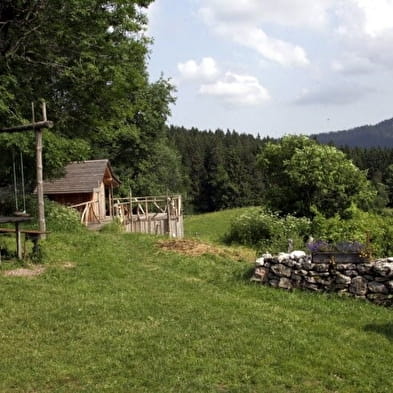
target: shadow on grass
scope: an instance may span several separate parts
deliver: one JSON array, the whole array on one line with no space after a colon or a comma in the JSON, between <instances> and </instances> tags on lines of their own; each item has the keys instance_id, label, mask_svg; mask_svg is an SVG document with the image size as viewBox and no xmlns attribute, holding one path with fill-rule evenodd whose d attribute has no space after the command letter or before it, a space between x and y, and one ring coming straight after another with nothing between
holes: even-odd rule
<instances>
[{"instance_id":1,"label":"shadow on grass","mask_svg":"<svg viewBox=\"0 0 393 393\"><path fill-rule=\"evenodd\" d=\"M242 281L246 283L250 283L250 279L253 277L255 268L253 267L255 266L251 266L249 267L243 268L238 270L234 272L233 277L235 280L236 281Z\"/></svg>"},{"instance_id":2,"label":"shadow on grass","mask_svg":"<svg viewBox=\"0 0 393 393\"><path fill-rule=\"evenodd\" d=\"M385 336L391 341L393 341L393 323L384 323L380 324L369 324L364 327L364 330L368 332L374 332Z\"/></svg>"}]
</instances>

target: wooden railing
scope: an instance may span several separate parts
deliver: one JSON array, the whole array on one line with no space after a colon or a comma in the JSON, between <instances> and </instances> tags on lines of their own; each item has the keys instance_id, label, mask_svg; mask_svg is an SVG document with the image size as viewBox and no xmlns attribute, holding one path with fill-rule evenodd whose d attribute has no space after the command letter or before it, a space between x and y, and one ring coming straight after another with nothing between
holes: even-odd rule
<instances>
[{"instance_id":1,"label":"wooden railing","mask_svg":"<svg viewBox=\"0 0 393 393\"><path fill-rule=\"evenodd\" d=\"M91 200L91 201L81 203L69 206L72 208L74 208L80 213L81 219L81 223L86 226L90 223L99 223L101 222L99 217L97 216L95 206L96 204L98 207L98 201Z\"/></svg>"},{"instance_id":2,"label":"wooden railing","mask_svg":"<svg viewBox=\"0 0 393 393\"><path fill-rule=\"evenodd\" d=\"M114 214L125 227L128 232L139 232L155 234L168 235L172 237L183 237L183 227L182 204L180 195L172 195L170 196L153 196L139 197L115 198L114 202Z\"/></svg>"},{"instance_id":3,"label":"wooden railing","mask_svg":"<svg viewBox=\"0 0 393 393\"><path fill-rule=\"evenodd\" d=\"M155 196L137 197L115 198L114 209L114 215L120 218L121 221L127 218L131 218L133 216L149 216L153 218L156 215L162 213L167 214L170 216L177 216L181 214L182 207L181 204L181 195L173 195L171 196Z\"/></svg>"}]
</instances>

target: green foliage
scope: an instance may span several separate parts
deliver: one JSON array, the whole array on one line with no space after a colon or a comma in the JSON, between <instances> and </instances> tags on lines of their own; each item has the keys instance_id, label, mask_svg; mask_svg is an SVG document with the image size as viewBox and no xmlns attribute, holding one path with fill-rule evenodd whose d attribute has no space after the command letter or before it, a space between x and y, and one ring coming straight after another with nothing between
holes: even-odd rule
<instances>
[{"instance_id":1,"label":"green foliage","mask_svg":"<svg viewBox=\"0 0 393 393\"><path fill-rule=\"evenodd\" d=\"M47 223L47 230L55 232L68 232L70 233L83 231L84 229L80 222L80 217L78 213L75 209L69 208L52 201L46 200L45 203L45 211Z\"/></svg>"},{"instance_id":2,"label":"green foliage","mask_svg":"<svg viewBox=\"0 0 393 393\"><path fill-rule=\"evenodd\" d=\"M281 217L277 214L261 209L253 209L241 215L233 221L229 231L225 237L225 241L229 243L236 243L253 247L262 252L276 253L286 251L288 247L288 240L292 239L295 249L304 249L305 238L310 234L310 221L305 218L299 218L289 215Z\"/></svg>"},{"instance_id":3,"label":"green foliage","mask_svg":"<svg viewBox=\"0 0 393 393\"><path fill-rule=\"evenodd\" d=\"M179 192L184 178L178 174L179 158L168 150L165 138L165 122L170 112L169 105L174 102L172 85L162 77L157 81L150 83L146 63L151 40L146 36L147 19L144 11L153 0L112 1L94 0L72 0L65 2L60 0L23 2L7 0L0 5L0 87L0 119L3 125L15 125L31 121L30 104L44 98L48 105L48 118L54 122L53 132L44 131L44 163L45 177L58 176L66 163L72 160L109 158L119 177L125 181L124 190L128 195L129 187L139 194L147 194L160 188L169 188L174 192ZM28 168L34 168L34 135L29 136L3 137L12 139L12 150L18 151L21 139L28 138L30 142L22 144ZM4 140L0 140L1 177L7 185L11 163L11 155Z\"/></svg>"},{"instance_id":4,"label":"green foliage","mask_svg":"<svg viewBox=\"0 0 393 393\"><path fill-rule=\"evenodd\" d=\"M345 211L345 218L341 217L337 214L333 217L327 218L319 212L315 211L315 216L312 222L312 233L314 238L318 239L322 239L332 243L337 243L345 241L356 241L366 245L375 257L385 257L393 255L393 217L386 214L380 214L365 212L353 206Z\"/></svg>"},{"instance_id":5,"label":"green foliage","mask_svg":"<svg viewBox=\"0 0 393 393\"><path fill-rule=\"evenodd\" d=\"M218 129L214 132L210 131L200 131L195 128L189 129L171 126L168 131L168 137L171 144L180 154L185 180L184 184L187 195L186 212L208 212L231 208L259 205L262 199L263 187L261 173L256 164L256 157L263 145L266 141L252 135L240 134L233 131L224 132Z\"/></svg>"},{"instance_id":6,"label":"green foliage","mask_svg":"<svg viewBox=\"0 0 393 393\"><path fill-rule=\"evenodd\" d=\"M76 210L49 200L45 200L45 214L47 230L51 232L57 232L80 233L86 229L83 226L80 222L80 215ZM33 216L35 221L31 224L29 222L28 226L37 225L37 201L35 195L26 199L27 211L28 213Z\"/></svg>"},{"instance_id":7,"label":"green foliage","mask_svg":"<svg viewBox=\"0 0 393 393\"><path fill-rule=\"evenodd\" d=\"M116 219L111 222L103 226L100 230L101 233L106 233L119 234L123 232L124 232L124 227L120 221L121 220Z\"/></svg>"},{"instance_id":8,"label":"green foliage","mask_svg":"<svg viewBox=\"0 0 393 393\"><path fill-rule=\"evenodd\" d=\"M369 208L375 198L376 193L368 182L365 174L361 171L340 151L333 147L321 145L305 136L292 136L283 137L278 143L268 143L263 149L259 157L259 164L262 170L266 188L266 201L270 208L284 214L290 213L299 216L312 216L312 205L329 217L337 213L341 214L354 202L365 208Z\"/></svg>"}]
</instances>

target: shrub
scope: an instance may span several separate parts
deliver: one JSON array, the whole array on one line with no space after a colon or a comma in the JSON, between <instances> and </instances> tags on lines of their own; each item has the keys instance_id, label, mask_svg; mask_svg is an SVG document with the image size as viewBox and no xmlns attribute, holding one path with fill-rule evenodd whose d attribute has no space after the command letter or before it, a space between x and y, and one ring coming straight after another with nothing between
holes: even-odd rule
<instances>
[{"instance_id":1,"label":"shrub","mask_svg":"<svg viewBox=\"0 0 393 393\"><path fill-rule=\"evenodd\" d=\"M345 219L336 215L330 218L326 218L321 214L315 211L315 216L312 222L312 233L315 238L324 240L329 243L352 242L359 242L371 249L373 256L380 257L393 255L393 217L388 215L378 214L365 212L359 209L352 205L345 213Z\"/></svg>"},{"instance_id":2,"label":"shrub","mask_svg":"<svg viewBox=\"0 0 393 393\"><path fill-rule=\"evenodd\" d=\"M288 240L292 239L295 248L300 249L304 249L304 241L310 232L310 221L306 218L299 218L289 215L282 217L275 213L270 212L263 209L253 209L240 216L232 222L229 231L225 236L224 240L228 243L236 243L252 247L261 252L268 251L274 253L287 250L288 246Z\"/></svg>"},{"instance_id":3,"label":"shrub","mask_svg":"<svg viewBox=\"0 0 393 393\"><path fill-rule=\"evenodd\" d=\"M84 227L80 222L80 217L78 212L74 209L65 206L50 200L45 199L45 215L47 227L47 230L53 232L73 232L73 233L82 231ZM26 200L26 204L27 212L34 217L35 221L35 225L37 225L37 201L36 196L29 196Z\"/></svg>"}]
</instances>

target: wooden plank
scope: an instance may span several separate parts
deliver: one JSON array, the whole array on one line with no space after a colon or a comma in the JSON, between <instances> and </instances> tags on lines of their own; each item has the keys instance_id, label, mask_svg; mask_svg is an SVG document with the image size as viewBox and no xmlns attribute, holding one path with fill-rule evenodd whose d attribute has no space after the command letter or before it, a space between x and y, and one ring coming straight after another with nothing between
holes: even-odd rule
<instances>
[{"instance_id":1,"label":"wooden plank","mask_svg":"<svg viewBox=\"0 0 393 393\"><path fill-rule=\"evenodd\" d=\"M43 121L35 122L28 124L23 125L0 129L0 133L13 133L27 131L36 130L40 130L46 128L53 128L54 124L52 121L45 120Z\"/></svg>"}]
</instances>

